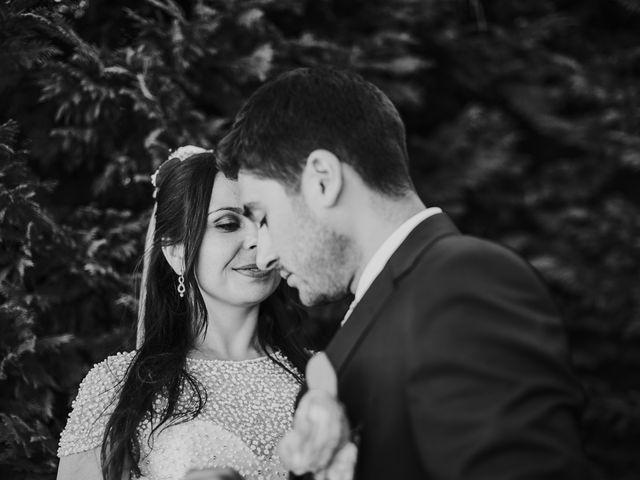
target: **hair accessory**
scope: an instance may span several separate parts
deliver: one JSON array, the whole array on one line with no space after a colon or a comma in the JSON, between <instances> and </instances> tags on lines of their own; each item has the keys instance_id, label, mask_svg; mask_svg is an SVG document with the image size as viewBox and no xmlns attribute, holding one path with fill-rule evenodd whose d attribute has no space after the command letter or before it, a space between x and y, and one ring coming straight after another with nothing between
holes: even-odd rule
<instances>
[{"instance_id":1,"label":"hair accessory","mask_svg":"<svg viewBox=\"0 0 640 480\"><path fill-rule=\"evenodd\" d=\"M178 284L177 291L180 297L183 298L185 293L186 289L184 281L184 277L181 273L178 277Z\"/></svg>"},{"instance_id":2,"label":"hair accessory","mask_svg":"<svg viewBox=\"0 0 640 480\"><path fill-rule=\"evenodd\" d=\"M182 146L177 149L169 154L167 161L176 158L182 161L194 155L202 153L209 153L214 151L212 150L208 150L201 147L190 145L185 145L187 146ZM153 196L154 200L157 196L158 189L157 184L157 177L161 167L165 163L163 162L156 170L152 176L151 174L151 184L153 185L154 189L152 196Z\"/></svg>"}]
</instances>

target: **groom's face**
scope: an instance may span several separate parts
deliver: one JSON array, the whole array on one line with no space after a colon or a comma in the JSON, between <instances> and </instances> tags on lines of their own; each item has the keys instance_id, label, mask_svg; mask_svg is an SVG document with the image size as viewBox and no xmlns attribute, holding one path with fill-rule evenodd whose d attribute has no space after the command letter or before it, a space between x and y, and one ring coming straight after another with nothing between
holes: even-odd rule
<instances>
[{"instance_id":1,"label":"groom's face","mask_svg":"<svg viewBox=\"0 0 640 480\"><path fill-rule=\"evenodd\" d=\"M258 226L258 235L256 259L257 266L262 269L278 269L283 279L292 287L298 290L301 302L307 306L343 298L348 294L349 281L348 263L348 240L333 231L329 225L323 224L313 216L301 195L290 194L278 181L257 177L241 170L238 176L241 199L247 213Z\"/></svg>"}]
</instances>

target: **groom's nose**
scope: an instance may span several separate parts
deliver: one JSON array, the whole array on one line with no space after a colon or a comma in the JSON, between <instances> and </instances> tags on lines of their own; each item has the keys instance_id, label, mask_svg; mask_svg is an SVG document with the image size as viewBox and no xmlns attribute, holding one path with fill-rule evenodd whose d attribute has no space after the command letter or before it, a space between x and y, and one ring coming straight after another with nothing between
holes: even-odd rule
<instances>
[{"instance_id":1,"label":"groom's nose","mask_svg":"<svg viewBox=\"0 0 640 480\"><path fill-rule=\"evenodd\" d=\"M279 258L274 249L269 235L265 228L261 228L258 232L257 240L256 263L257 267L262 270L269 270L278 268L279 264Z\"/></svg>"}]
</instances>

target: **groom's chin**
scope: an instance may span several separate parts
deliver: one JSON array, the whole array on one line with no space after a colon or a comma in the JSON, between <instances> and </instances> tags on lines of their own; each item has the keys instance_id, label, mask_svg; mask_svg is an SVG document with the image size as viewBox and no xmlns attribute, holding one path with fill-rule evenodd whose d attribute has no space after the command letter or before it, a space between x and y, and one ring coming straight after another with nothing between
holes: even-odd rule
<instances>
[{"instance_id":1,"label":"groom's chin","mask_svg":"<svg viewBox=\"0 0 640 480\"><path fill-rule=\"evenodd\" d=\"M298 290L298 295L300 303L307 307L312 307L323 303L318 296L311 293Z\"/></svg>"},{"instance_id":2,"label":"groom's chin","mask_svg":"<svg viewBox=\"0 0 640 480\"><path fill-rule=\"evenodd\" d=\"M293 286L293 290L296 294L299 302L306 307L312 307L324 303L322 299L322 295L314 292L311 292L305 289L301 289Z\"/></svg>"},{"instance_id":3,"label":"groom's chin","mask_svg":"<svg viewBox=\"0 0 640 480\"><path fill-rule=\"evenodd\" d=\"M313 292L302 290L298 290L299 301L306 307L313 307L326 305L333 304L339 301L343 300L348 297L348 293L344 294L329 294L325 292Z\"/></svg>"}]
</instances>

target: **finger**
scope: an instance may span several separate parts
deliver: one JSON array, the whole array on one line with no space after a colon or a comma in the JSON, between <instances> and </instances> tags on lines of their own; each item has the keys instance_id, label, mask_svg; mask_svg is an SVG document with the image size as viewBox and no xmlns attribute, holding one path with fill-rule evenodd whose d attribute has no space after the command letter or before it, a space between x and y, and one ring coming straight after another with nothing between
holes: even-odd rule
<instances>
[{"instance_id":1,"label":"finger","mask_svg":"<svg viewBox=\"0 0 640 480\"><path fill-rule=\"evenodd\" d=\"M311 452L311 444L314 433L316 427L312 421L309 413L313 403L312 396L304 395L295 414L293 431L296 430L298 443L297 448L301 457L308 458Z\"/></svg>"},{"instance_id":2,"label":"finger","mask_svg":"<svg viewBox=\"0 0 640 480\"><path fill-rule=\"evenodd\" d=\"M300 475L308 471L308 462L305 456L303 456L300 448L301 440L297 432L292 430L286 433L285 435L279 443L277 452L284 466L295 474Z\"/></svg>"},{"instance_id":3,"label":"finger","mask_svg":"<svg viewBox=\"0 0 640 480\"><path fill-rule=\"evenodd\" d=\"M326 467L336 451L346 439L348 428L342 406L335 399L325 392L316 390L307 392L303 397L294 416L294 423L293 430L296 436L288 435L283 443L283 454L286 458L287 464L292 471L307 468L303 471L317 471Z\"/></svg>"},{"instance_id":4,"label":"finger","mask_svg":"<svg viewBox=\"0 0 640 480\"><path fill-rule=\"evenodd\" d=\"M341 446L344 417L341 406L333 399L329 398L325 395L318 395L310 399L310 404L308 410L309 421L314 425L305 448L314 453L311 465L314 470L322 469L327 465L337 449Z\"/></svg>"},{"instance_id":5,"label":"finger","mask_svg":"<svg viewBox=\"0 0 640 480\"><path fill-rule=\"evenodd\" d=\"M323 352L318 352L308 361L305 375L308 386L310 390L320 390L325 392L333 397L337 397L337 375L327 355Z\"/></svg>"},{"instance_id":6,"label":"finger","mask_svg":"<svg viewBox=\"0 0 640 480\"><path fill-rule=\"evenodd\" d=\"M357 457L357 448L354 443L348 442L337 452L326 471L325 478L332 480L350 480L353 478Z\"/></svg>"}]
</instances>

